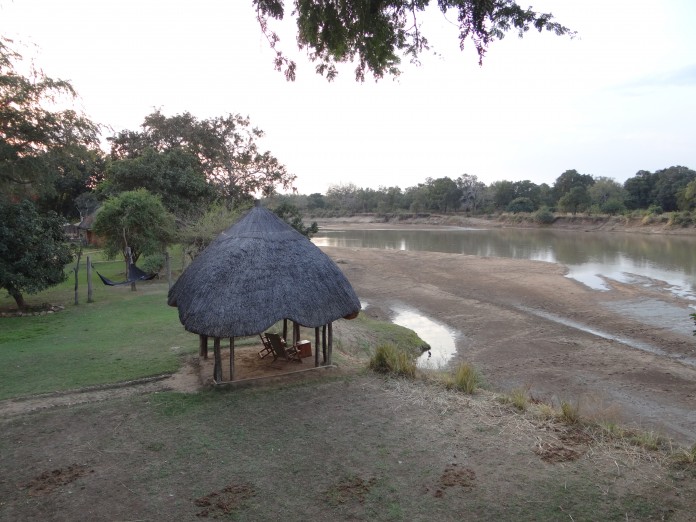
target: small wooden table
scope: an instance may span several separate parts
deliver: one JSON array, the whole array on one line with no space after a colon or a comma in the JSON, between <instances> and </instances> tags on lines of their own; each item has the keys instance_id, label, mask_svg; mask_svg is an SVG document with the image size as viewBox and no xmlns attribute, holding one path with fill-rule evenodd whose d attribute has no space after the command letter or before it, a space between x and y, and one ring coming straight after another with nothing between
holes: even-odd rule
<instances>
[{"instance_id":1,"label":"small wooden table","mask_svg":"<svg viewBox=\"0 0 696 522\"><path fill-rule=\"evenodd\" d=\"M301 358L304 358L312 356L311 343L309 340L300 340L296 346Z\"/></svg>"}]
</instances>

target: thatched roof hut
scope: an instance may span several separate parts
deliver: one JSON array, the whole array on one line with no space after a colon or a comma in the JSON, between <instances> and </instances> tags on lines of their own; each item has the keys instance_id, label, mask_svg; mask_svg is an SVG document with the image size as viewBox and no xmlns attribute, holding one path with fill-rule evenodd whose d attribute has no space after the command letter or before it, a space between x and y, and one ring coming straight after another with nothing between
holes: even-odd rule
<instances>
[{"instance_id":1,"label":"thatched roof hut","mask_svg":"<svg viewBox=\"0 0 696 522\"><path fill-rule=\"evenodd\" d=\"M168 304L178 308L180 321L188 331L217 339L254 335L263 332L280 320L287 319L305 327L318 328L344 317L351 318L357 315L361 307L359 300L347 279L335 263L308 239L267 209L257 205L209 245L182 274L169 292Z\"/></svg>"}]
</instances>

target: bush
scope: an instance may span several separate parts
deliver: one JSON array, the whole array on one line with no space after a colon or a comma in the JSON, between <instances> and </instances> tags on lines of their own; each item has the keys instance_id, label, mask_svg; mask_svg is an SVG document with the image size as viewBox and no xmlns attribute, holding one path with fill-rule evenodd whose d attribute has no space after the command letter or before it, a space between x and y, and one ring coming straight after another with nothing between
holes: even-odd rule
<instances>
[{"instance_id":1,"label":"bush","mask_svg":"<svg viewBox=\"0 0 696 522\"><path fill-rule=\"evenodd\" d=\"M166 262L164 254L155 254L146 257L140 264L139 268L145 273L150 274L159 273L164 267Z\"/></svg>"},{"instance_id":2,"label":"bush","mask_svg":"<svg viewBox=\"0 0 696 522\"><path fill-rule=\"evenodd\" d=\"M369 363L369 368L375 372L380 373L412 378L415 377L416 367L416 363L412 356L398 349L396 345L392 344L384 344L377 347Z\"/></svg>"},{"instance_id":3,"label":"bush","mask_svg":"<svg viewBox=\"0 0 696 522\"><path fill-rule=\"evenodd\" d=\"M688 211L683 211L681 212L675 212L671 213L668 223L671 226L678 226L685 227L693 224L693 219L692 214Z\"/></svg>"},{"instance_id":4,"label":"bush","mask_svg":"<svg viewBox=\"0 0 696 522\"><path fill-rule=\"evenodd\" d=\"M555 221L555 217L551 211L547 207L542 207L533 214L534 221L540 224L550 224Z\"/></svg>"},{"instance_id":5,"label":"bush","mask_svg":"<svg viewBox=\"0 0 696 522\"><path fill-rule=\"evenodd\" d=\"M522 197L513 199L506 208L507 212L517 213L522 212L533 212L535 208L534 204L530 198Z\"/></svg>"},{"instance_id":6,"label":"bush","mask_svg":"<svg viewBox=\"0 0 696 522\"><path fill-rule=\"evenodd\" d=\"M462 362L454 373L446 376L445 380L445 384L448 389L454 389L468 394L472 394L482 385L482 378L476 369L470 364Z\"/></svg>"},{"instance_id":7,"label":"bush","mask_svg":"<svg viewBox=\"0 0 696 522\"><path fill-rule=\"evenodd\" d=\"M600 208L602 212L613 216L621 213L626 209L623 203L617 199L613 198L610 198L602 204Z\"/></svg>"},{"instance_id":8,"label":"bush","mask_svg":"<svg viewBox=\"0 0 696 522\"><path fill-rule=\"evenodd\" d=\"M512 391L509 395L504 395L499 398L499 401L504 404L510 404L518 410L523 411L527 410L529 402L527 394L524 390L517 389Z\"/></svg>"}]
</instances>

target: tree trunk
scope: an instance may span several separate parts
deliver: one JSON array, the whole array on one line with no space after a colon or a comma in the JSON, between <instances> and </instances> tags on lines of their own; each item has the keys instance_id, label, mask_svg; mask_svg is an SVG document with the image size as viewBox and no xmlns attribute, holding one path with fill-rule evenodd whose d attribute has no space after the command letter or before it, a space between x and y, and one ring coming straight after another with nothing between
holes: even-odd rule
<instances>
[{"instance_id":1,"label":"tree trunk","mask_svg":"<svg viewBox=\"0 0 696 522\"><path fill-rule=\"evenodd\" d=\"M171 263L171 261L170 256L168 251L165 251L165 257L166 271L168 283L168 288L171 289L172 285Z\"/></svg>"},{"instance_id":2,"label":"tree trunk","mask_svg":"<svg viewBox=\"0 0 696 522\"><path fill-rule=\"evenodd\" d=\"M93 300L93 296L92 275L92 268L90 256L87 256L86 260L87 278L87 302L92 304Z\"/></svg>"},{"instance_id":3,"label":"tree trunk","mask_svg":"<svg viewBox=\"0 0 696 522\"><path fill-rule=\"evenodd\" d=\"M15 301L19 310L22 310L26 308L26 304L24 300L23 295L17 290L13 288L8 288L7 290L10 295Z\"/></svg>"}]
</instances>

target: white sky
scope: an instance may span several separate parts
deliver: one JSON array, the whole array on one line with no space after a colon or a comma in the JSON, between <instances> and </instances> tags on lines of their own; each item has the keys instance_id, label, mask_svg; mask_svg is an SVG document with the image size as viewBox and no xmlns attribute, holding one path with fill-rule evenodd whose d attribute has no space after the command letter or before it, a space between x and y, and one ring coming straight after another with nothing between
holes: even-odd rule
<instances>
[{"instance_id":1,"label":"white sky","mask_svg":"<svg viewBox=\"0 0 696 522\"><path fill-rule=\"evenodd\" d=\"M168 116L187 111L202 119L239 112L267 133L261 148L269 150L298 177L296 185L300 193L325 192L329 185L352 183L362 187L412 186L428 178L473 174L486 183L504 179L552 183L566 169L623 181L640 170L655 170L679 164L696 169L696 1L690 0L531 0L520 3L554 15L558 21L578 31L578 39L530 32L523 40L512 34L491 46L481 68L471 45L463 54L458 48L456 29L435 10L423 17L423 30L437 54L426 53L419 69L405 62L401 78L356 83L349 65L332 84L315 74L313 66L297 51L291 27L281 26L281 47L298 62L298 80L290 84L273 67L273 54L258 27L250 0L0 0L0 34L28 46L19 48L51 77L70 80L80 95L82 108L95 121L119 129L138 129L145 116L158 107Z\"/></svg>"}]
</instances>

